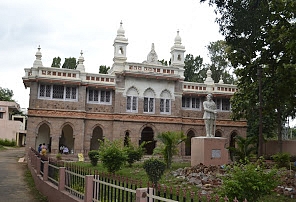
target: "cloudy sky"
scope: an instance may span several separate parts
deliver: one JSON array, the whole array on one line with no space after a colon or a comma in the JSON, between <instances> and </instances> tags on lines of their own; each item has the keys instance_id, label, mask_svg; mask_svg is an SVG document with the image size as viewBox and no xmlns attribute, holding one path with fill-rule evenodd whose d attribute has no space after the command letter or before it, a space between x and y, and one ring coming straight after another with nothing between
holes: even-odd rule
<instances>
[{"instance_id":1,"label":"cloudy sky","mask_svg":"<svg viewBox=\"0 0 296 202\"><path fill-rule=\"evenodd\" d=\"M82 49L85 60L84 64L87 72L98 73L100 65L111 66L113 57L113 42L115 38L121 21L129 42L127 49L127 57L129 62L141 62L145 60L153 42L159 59L170 60L170 49L174 42L177 30L179 30L182 42L186 49L186 54L200 55L208 62L207 50L205 46L212 42L223 38L218 30L218 26L215 22L215 15L212 8L205 4L200 4L198 0L171 0L167 1L153 0L146 1L134 0L83 1L69 0L60 1L56 0L45 1L31 0L13 0L5 1L1 0L0 5L0 45L0 87L13 89L15 100L24 108L28 108L29 98L29 89L25 89L22 80L24 69L32 67L38 46L41 46L43 66L50 66L54 57L60 56L63 62L64 58L73 57L78 58Z\"/></svg>"}]
</instances>

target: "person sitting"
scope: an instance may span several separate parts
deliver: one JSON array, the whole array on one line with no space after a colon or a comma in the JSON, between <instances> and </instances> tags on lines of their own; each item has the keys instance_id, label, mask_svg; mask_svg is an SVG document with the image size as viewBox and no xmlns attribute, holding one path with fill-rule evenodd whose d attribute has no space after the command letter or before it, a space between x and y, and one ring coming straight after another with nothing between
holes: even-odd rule
<instances>
[{"instance_id":1,"label":"person sitting","mask_svg":"<svg viewBox=\"0 0 296 202\"><path fill-rule=\"evenodd\" d=\"M63 153L65 154L69 154L69 150L68 147L64 146Z\"/></svg>"},{"instance_id":2,"label":"person sitting","mask_svg":"<svg viewBox=\"0 0 296 202\"><path fill-rule=\"evenodd\" d=\"M47 151L47 147L44 142L41 147L41 155L46 156Z\"/></svg>"}]
</instances>

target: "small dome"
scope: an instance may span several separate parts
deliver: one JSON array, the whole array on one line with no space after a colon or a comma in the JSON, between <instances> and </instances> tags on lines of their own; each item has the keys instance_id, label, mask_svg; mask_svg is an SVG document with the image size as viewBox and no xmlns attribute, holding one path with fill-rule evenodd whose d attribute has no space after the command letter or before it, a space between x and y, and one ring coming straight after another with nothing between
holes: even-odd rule
<instances>
[{"instance_id":1,"label":"small dome","mask_svg":"<svg viewBox=\"0 0 296 202\"><path fill-rule=\"evenodd\" d=\"M123 22L122 24L122 20L120 23L120 26L118 30L117 31L117 36L122 37L124 37L125 33L125 31L122 26Z\"/></svg>"},{"instance_id":2,"label":"small dome","mask_svg":"<svg viewBox=\"0 0 296 202\"><path fill-rule=\"evenodd\" d=\"M175 44L177 45L181 45L181 37L179 35L179 29L177 32L177 36L175 38Z\"/></svg>"}]
</instances>

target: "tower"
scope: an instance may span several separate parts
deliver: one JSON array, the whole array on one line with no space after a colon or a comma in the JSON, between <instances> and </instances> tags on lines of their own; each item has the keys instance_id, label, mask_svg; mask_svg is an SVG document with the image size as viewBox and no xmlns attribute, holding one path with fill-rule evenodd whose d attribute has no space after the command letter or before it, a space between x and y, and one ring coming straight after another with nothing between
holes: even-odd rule
<instances>
[{"instance_id":1,"label":"tower","mask_svg":"<svg viewBox=\"0 0 296 202\"><path fill-rule=\"evenodd\" d=\"M171 48L171 66L179 68L180 76L183 77L184 77L184 66L185 66L184 62L184 58L185 46L182 45L181 41L181 37L179 35L179 31L177 31L177 36L175 37L174 44Z\"/></svg>"}]
</instances>

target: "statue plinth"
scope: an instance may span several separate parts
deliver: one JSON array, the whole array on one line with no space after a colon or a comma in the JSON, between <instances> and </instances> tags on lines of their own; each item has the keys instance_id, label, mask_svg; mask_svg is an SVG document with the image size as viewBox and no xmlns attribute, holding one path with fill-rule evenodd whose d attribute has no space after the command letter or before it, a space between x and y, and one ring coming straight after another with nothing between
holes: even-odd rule
<instances>
[{"instance_id":1,"label":"statue plinth","mask_svg":"<svg viewBox=\"0 0 296 202\"><path fill-rule=\"evenodd\" d=\"M217 137L193 137L191 140L191 166L193 166L197 165L201 163L207 166L212 165L217 165L215 166L226 164L228 163L228 150L224 147L227 143L227 138Z\"/></svg>"}]
</instances>

